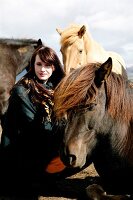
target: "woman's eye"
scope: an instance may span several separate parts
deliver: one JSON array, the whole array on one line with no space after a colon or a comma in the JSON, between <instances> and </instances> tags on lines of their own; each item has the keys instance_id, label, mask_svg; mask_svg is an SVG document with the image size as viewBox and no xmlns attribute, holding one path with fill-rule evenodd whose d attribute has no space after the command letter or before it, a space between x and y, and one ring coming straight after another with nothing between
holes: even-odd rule
<instances>
[{"instance_id":1,"label":"woman's eye","mask_svg":"<svg viewBox=\"0 0 133 200\"><path fill-rule=\"evenodd\" d=\"M40 63L36 63L36 65L41 66L43 65Z\"/></svg>"},{"instance_id":2,"label":"woman's eye","mask_svg":"<svg viewBox=\"0 0 133 200\"><path fill-rule=\"evenodd\" d=\"M44 67L48 69L51 68L51 65L47 65L49 66L46 66Z\"/></svg>"},{"instance_id":3,"label":"woman's eye","mask_svg":"<svg viewBox=\"0 0 133 200\"><path fill-rule=\"evenodd\" d=\"M80 55L82 52L82 50L79 50Z\"/></svg>"}]
</instances>

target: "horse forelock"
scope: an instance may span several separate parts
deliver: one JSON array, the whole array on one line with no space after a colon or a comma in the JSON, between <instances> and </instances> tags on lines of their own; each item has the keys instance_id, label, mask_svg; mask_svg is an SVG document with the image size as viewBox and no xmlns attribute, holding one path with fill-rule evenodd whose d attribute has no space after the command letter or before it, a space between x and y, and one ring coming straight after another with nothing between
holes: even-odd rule
<instances>
[{"instance_id":1,"label":"horse forelock","mask_svg":"<svg viewBox=\"0 0 133 200\"><path fill-rule=\"evenodd\" d=\"M78 36L78 32L80 28L80 26L78 25L72 25L66 29L62 32L60 41L61 45L66 46L73 44L79 37Z\"/></svg>"},{"instance_id":2,"label":"horse forelock","mask_svg":"<svg viewBox=\"0 0 133 200\"><path fill-rule=\"evenodd\" d=\"M70 110L74 107L75 107L84 102L85 104L87 101L86 96L89 90L90 96L89 102L90 101L95 97L96 93L96 88L94 82L94 78L96 66L92 64L89 64L89 66L87 65L77 69L73 71L67 76L62 80L55 90L54 98L55 98L54 102L55 102L54 108L57 118L59 118L65 113L69 110Z\"/></svg>"}]
</instances>

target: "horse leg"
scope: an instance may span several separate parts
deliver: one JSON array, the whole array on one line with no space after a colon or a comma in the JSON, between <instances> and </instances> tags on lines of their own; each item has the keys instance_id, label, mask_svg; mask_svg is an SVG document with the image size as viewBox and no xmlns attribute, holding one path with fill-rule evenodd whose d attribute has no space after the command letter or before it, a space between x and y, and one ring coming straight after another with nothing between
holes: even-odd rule
<instances>
[{"instance_id":1,"label":"horse leg","mask_svg":"<svg viewBox=\"0 0 133 200\"><path fill-rule=\"evenodd\" d=\"M100 185L96 184L91 184L93 185L89 185L86 189L86 192L88 199L95 200L126 200L131 198L130 195L110 195L106 193Z\"/></svg>"}]
</instances>

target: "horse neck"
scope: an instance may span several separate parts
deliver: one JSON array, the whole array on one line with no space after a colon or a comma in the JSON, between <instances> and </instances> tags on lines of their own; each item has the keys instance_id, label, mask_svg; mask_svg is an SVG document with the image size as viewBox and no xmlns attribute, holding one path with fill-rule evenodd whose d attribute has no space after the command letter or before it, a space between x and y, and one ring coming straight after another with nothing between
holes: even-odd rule
<instances>
[{"instance_id":1,"label":"horse neck","mask_svg":"<svg viewBox=\"0 0 133 200\"><path fill-rule=\"evenodd\" d=\"M35 49L32 45L27 45L29 46L24 46L17 48L17 51L19 55L18 58L18 63L19 63L17 71L17 75L23 71L29 64L31 57Z\"/></svg>"},{"instance_id":2,"label":"horse neck","mask_svg":"<svg viewBox=\"0 0 133 200\"><path fill-rule=\"evenodd\" d=\"M121 155L126 156L128 156L133 155L133 148L131 148L133 143L133 86L127 83L127 84L125 87L125 95L123 95L123 100L124 98L123 104L122 102L118 101L119 103L117 103L117 99L118 100L116 97L116 107L117 105L117 104L121 105L119 110L121 111L117 114L117 113L114 113L113 117L109 111L106 111L106 115L105 115L101 124L101 129L103 129L99 131L104 133L104 135L108 134L110 139L111 145L112 143L113 148L117 148L117 149ZM125 113L125 117L124 115ZM108 127L107 125L108 123Z\"/></svg>"},{"instance_id":3,"label":"horse neck","mask_svg":"<svg viewBox=\"0 0 133 200\"><path fill-rule=\"evenodd\" d=\"M103 62L107 59L105 58L108 58L107 53L101 45L95 41L89 33L86 33L84 36L84 42L86 51L87 61L88 62Z\"/></svg>"},{"instance_id":4,"label":"horse neck","mask_svg":"<svg viewBox=\"0 0 133 200\"><path fill-rule=\"evenodd\" d=\"M29 64L29 62L31 58L31 56L33 52L31 51L24 53L21 55L20 54L21 59L19 60L20 62L17 72L17 75L23 71Z\"/></svg>"},{"instance_id":5,"label":"horse neck","mask_svg":"<svg viewBox=\"0 0 133 200\"><path fill-rule=\"evenodd\" d=\"M130 155L133 155L133 147L131 150L131 147L133 143L133 133L132 135L133 129L133 125L132 123L129 127L127 123L123 123L123 121L121 121L114 119L113 121L112 116L110 119L110 114L109 116L107 112L104 119L103 117L103 120L101 124L101 126L99 130L100 134L102 131L101 140L102 141L107 139L107 144L109 143L111 147L111 149L114 149L115 151L116 152L123 157L127 157L127 160ZM103 148L103 144L101 143L102 144L102 148ZM105 144L106 146L106 143Z\"/></svg>"}]
</instances>

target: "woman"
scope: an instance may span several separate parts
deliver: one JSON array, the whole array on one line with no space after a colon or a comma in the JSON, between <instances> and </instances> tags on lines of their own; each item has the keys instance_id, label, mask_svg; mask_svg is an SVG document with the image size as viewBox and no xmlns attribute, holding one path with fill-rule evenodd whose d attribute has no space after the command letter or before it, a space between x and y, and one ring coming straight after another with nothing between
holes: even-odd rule
<instances>
[{"instance_id":1,"label":"woman","mask_svg":"<svg viewBox=\"0 0 133 200\"><path fill-rule=\"evenodd\" d=\"M64 76L65 75L61 64L54 50L48 47L40 46L34 53L31 59L30 69L28 73L20 80L16 84L12 90L11 93L8 110L6 114L3 126L2 141L1 140L2 154L3 154L1 164L2 162L3 168L1 171L4 176L4 180L12 180L16 176L16 182L28 182L33 181L46 177L52 177L61 173L65 170L65 167L61 161L59 157L59 152L60 140L63 133L63 127L57 123L55 119L52 111L53 105L53 95L54 89ZM2 172L6 171L6 173Z\"/></svg>"}]
</instances>

